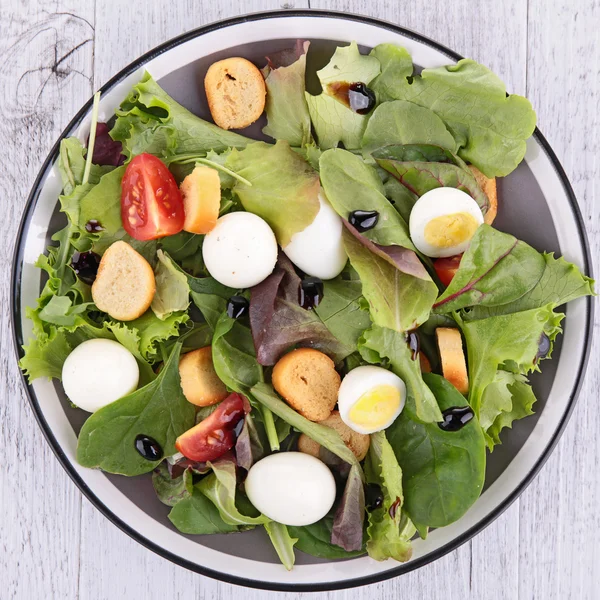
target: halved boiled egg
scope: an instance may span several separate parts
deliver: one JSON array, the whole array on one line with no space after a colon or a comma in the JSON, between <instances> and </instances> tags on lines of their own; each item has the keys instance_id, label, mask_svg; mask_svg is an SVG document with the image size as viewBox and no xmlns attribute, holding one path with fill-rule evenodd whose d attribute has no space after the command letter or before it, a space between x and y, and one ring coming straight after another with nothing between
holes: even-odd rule
<instances>
[{"instance_id":1,"label":"halved boiled egg","mask_svg":"<svg viewBox=\"0 0 600 600\"><path fill-rule=\"evenodd\" d=\"M449 187L441 187L429 191L419 198L411 211L409 223L410 236L416 248L425 255L431 257L444 257L453 256L464 252L467 248L478 227L485 221L480 208L474 199L466 193L458 189Z\"/></svg>"},{"instance_id":2,"label":"halved boiled egg","mask_svg":"<svg viewBox=\"0 0 600 600\"><path fill-rule=\"evenodd\" d=\"M383 368L375 366L361 366L352 370L343 378L338 395L338 405L341 418L350 428L359 433L368 434L376 432L386 428L396 419L404 407L406 398L406 386L402 379L393 373Z\"/></svg>"}]
</instances>

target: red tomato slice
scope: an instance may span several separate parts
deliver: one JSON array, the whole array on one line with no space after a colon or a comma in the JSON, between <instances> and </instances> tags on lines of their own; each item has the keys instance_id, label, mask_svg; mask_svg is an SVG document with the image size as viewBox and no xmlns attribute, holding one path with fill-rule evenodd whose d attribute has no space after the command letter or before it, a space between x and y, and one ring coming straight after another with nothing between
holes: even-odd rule
<instances>
[{"instance_id":1,"label":"red tomato slice","mask_svg":"<svg viewBox=\"0 0 600 600\"><path fill-rule=\"evenodd\" d=\"M122 190L121 199L121 216L124 229L131 237L142 241L154 239L178 233L183 229L185 217L183 202L178 186L172 174L161 160L150 154L145 153L135 157L127 167L121 185Z\"/></svg>"},{"instance_id":2,"label":"red tomato slice","mask_svg":"<svg viewBox=\"0 0 600 600\"><path fill-rule=\"evenodd\" d=\"M462 254L456 256L444 258L439 258L433 261L433 265L438 276L443 285L447 287L451 282L459 267L462 256Z\"/></svg>"},{"instance_id":3,"label":"red tomato slice","mask_svg":"<svg viewBox=\"0 0 600 600\"><path fill-rule=\"evenodd\" d=\"M211 415L189 430L178 437L175 444L177 450L190 460L201 462L211 461L221 456L233 447L237 438L237 433L236 429L246 414L250 412L250 406L247 400L237 393L233 393L220 403L218 407Z\"/></svg>"}]
</instances>

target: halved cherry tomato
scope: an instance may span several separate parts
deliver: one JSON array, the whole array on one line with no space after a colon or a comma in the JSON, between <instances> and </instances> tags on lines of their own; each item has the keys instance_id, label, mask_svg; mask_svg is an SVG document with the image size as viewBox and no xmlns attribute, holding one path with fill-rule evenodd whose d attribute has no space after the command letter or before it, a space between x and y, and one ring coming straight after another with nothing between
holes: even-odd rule
<instances>
[{"instance_id":1,"label":"halved cherry tomato","mask_svg":"<svg viewBox=\"0 0 600 600\"><path fill-rule=\"evenodd\" d=\"M439 258L433 261L433 265L438 276L443 285L448 286L452 280L458 269L462 258L462 254L456 256L444 258Z\"/></svg>"},{"instance_id":2,"label":"halved cherry tomato","mask_svg":"<svg viewBox=\"0 0 600 600\"><path fill-rule=\"evenodd\" d=\"M172 174L161 160L150 154L145 153L135 157L127 166L121 185L122 190L121 199L121 214L123 226L126 232L135 239L145 241L179 233L183 228L185 217L183 202L178 186Z\"/></svg>"},{"instance_id":3,"label":"halved cherry tomato","mask_svg":"<svg viewBox=\"0 0 600 600\"><path fill-rule=\"evenodd\" d=\"M250 406L247 400L237 393L232 393L219 404L216 410L204 420L177 438L175 445L178 451L190 460L202 462L215 460L233 447L237 438L237 427L243 420L245 416L250 410Z\"/></svg>"}]
</instances>

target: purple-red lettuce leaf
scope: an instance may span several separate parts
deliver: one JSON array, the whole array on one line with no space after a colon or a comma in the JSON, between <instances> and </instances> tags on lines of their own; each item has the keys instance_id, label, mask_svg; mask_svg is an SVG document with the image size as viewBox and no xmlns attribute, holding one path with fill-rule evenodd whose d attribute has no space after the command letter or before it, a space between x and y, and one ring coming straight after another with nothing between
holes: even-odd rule
<instances>
[{"instance_id":1,"label":"purple-red lettuce leaf","mask_svg":"<svg viewBox=\"0 0 600 600\"><path fill-rule=\"evenodd\" d=\"M96 129L96 135L92 158L92 163L97 165L106 166L121 166L125 161L126 156L122 154L122 142L113 140L109 134L109 127L106 123L98 122Z\"/></svg>"},{"instance_id":2,"label":"purple-red lettuce leaf","mask_svg":"<svg viewBox=\"0 0 600 600\"><path fill-rule=\"evenodd\" d=\"M546 270L546 262L543 255L524 242L518 240L513 236L494 229L485 223L478 228L467 250L461 260L459 268L447 289L437 300L433 307L436 313L447 313L475 305L490 306L502 305L517 300L534 288Z\"/></svg>"},{"instance_id":3,"label":"purple-red lettuce leaf","mask_svg":"<svg viewBox=\"0 0 600 600\"><path fill-rule=\"evenodd\" d=\"M251 289L250 312L250 323L258 362L262 365L273 365L283 353L295 346L316 348L327 354L336 362L341 360L353 352L356 348L347 346L334 337L315 312L303 309L298 303L301 280L295 272L292 264L284 254L280 252L276 268L269 277Z\"/></svg>"},{"instance_id":4,"label":"purple-red lettuce leaf","mask_svg":"<svg viewBox=\"0 0 600 600\"><path fill-rule=\"evenodd\" d=\"M238 466L243 468L249 470L254 462L253 455L252 441L250 435L248 423L248 416L246 416L242 429L236 441L235 448L235 453Z\"/></svg>"},{"instance_id":5,"label":"purple-red lettuce leaf","mask_svg":"<svg viewBox=\"0 0 600 600\"><path fill-rule=\"evenodd\" d=\"M363 546L363 528L365 512L365 499L364 488L359 465L353 465L350 470L341 500L334 517L331 538L331 543L341 547L347 551L359 551Z\"/></svg>"}]
</instances>

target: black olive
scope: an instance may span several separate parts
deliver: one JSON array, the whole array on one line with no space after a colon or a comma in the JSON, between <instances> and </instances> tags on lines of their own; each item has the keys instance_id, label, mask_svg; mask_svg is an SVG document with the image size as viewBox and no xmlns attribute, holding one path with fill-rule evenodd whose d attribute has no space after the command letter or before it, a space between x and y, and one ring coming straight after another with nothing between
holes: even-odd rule
<instances>
[{"instance_id":1,"label":"black olive","mask_svg":"<svg viewBox=\"0 0 600 600\"><path fill-rule=\"evenodd\" d=\"M542 359L546 357L550 351L551 347L551 343L549 337L543 332L539 340L538 351L536 357L536 361Z\"/></svg>"},{"instance_id":2,"label":"black olive","mask_svg":"<svg viewBox=\"0 0 600 600\"><path fill-rule=\"evenodd\" d=\"M379 218L379 213L376 211L357 210L350 213L349 218L349 223L361 233L369 230L375 227Z\"/></svg>"},{"instance_id":3,"label":"black olive","mask_svg":"<svg viewBox=\"0 0 600 600\"><path fill-rule=\"evenodd\" d=\"M306 310L311 310L317 306L318 306L323 296L324 289L322 280L315 277L308 277L302 281L299 290L299 305Z\"/></svg>"},{"instance_id":4,"label":"black olive","mask_svg":"<svg viewBox=\"0 0 600 600\"><path fill-rule=\"evenodd\" d=\"M237 319L247 314L249 308L249 304L248 300L244 297L235 295L230 298L227 305L227 312L228 316L232 318Z\"/></svg>"},{"instance_id":5,"label":"black olive","mask_svg":"<svg viewBox=\"0 0 600 600\"><path fill-rule=\"evenodd\" d=\"M104 229L104 228L99 221L95 219L91 219L85 224L85 228L88 233L97 233L105 230Z\"/></svg>"},{"instance_id":6,"label":"black olive","mask_svg":"<svg viewBox=\"0 0 600 600\"><path fill-rule=\"evenodd\" d=\"M135 447L138 453L145 459L151 461L160 460L163 456L163 450L157 441L150 437L142 434L139 434L135 439Z\"/></svg>"},{"instance_id":7,"label":"black olive","mask_svg":"<svg viewBox=\"0 0 600 600\"><path fill-rule=\"evenodd\" d=\"M381 488L378 484L370 483L365 486L365 503L367 510L372 511L382 506L384 498Z\"/></svg>"},{"instance_id":8,"label":"black olive","mask_svg":"<svg viewBox=\"0 0 600 600\"><path fill-rule=\"evenodd\" d=\"M79 279L83 282L89 285L93 284L96 278L97 273L101 258L99 255L91 251L82 253L76 252L72 255L71 266Z\"/></svg>"},{"instance_id":9,"label":"black olive","mask_svg":"<svg viewBox=\"0 0 600 600\"><path fill-rule=\"evenodd\" d=\"M348 89L348 100L350 108L355 112L362 115L368 114L375 106L376 102L376 97L374 92L363 83L358 82L350 85Z\"/></svg>"},{"instance_id":10,"label":"black olive","mask_svg":"<svg viewBox=\"0 0 600 600\"><path fill-rule=\"evenodd\" d=\"M420 348L420 342L418 334L415 332L410 332L408 335L408 345L411 352L411 356L412 360L417 360Z\"/></svg>"},{"instance_id":11,"label":"black olive","mask_svg":"<svg viewBox=\"0 0 600 600\"><path fill-rule=\"evenodd\" d=\"M442 412L443 417L443 421L439 422L438 425L441 429L448 432L453 432L459 430L474 418L474 412L470 406L465 406L463 407L452 407L447 409Z\"/></svg>"}]
</instances>

